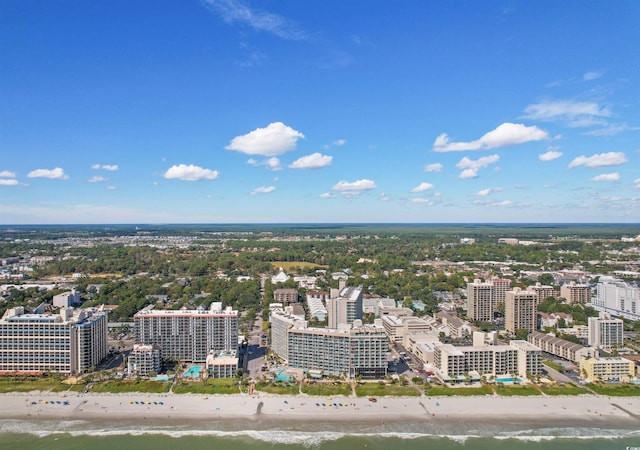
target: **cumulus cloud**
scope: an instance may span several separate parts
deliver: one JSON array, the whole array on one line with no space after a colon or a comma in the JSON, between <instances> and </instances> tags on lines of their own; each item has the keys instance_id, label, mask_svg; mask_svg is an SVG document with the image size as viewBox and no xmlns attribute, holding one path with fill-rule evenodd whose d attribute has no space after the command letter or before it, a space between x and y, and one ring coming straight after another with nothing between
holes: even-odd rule
<instances>
[{"instance_id":1,"label":"cumulus cloud","mask_svg":"<svg viewBox=\"0 0 640 450\"><path fill-rule=\"evenodd\" d=\"M90 167L94 170L98 170L100 169L110 171L116 171L120 168L119 167L118 165L105 165L95 164Z\"/></svg>"},{"instance_id":2,"label":"cumulus cloud","mask_svg":"<svg viewBox=\"0 0 640 450\"><path fill-rule=\"evenodd\" d=\"M620 179L620 175L616 172L613 173L603 174L591 178L591 181L599 182L606 181L604 182L611 181L617 181Z\"/></svg>"},{"instance_id":3,"label":"cumulus cloud","mask_svg":"<svg viewBox=\"0 0 640 450\"><path fill-rule=\"evenodd\" d=\"M18 180L14 179L0 179L0 186L15 186L19 184Z\"/></svg>"},{"instance_id":4,"label":"cumulus cloud","mask_svg":"<svg viewBox=\"0 0 640 450\"><path fill-rule=\"evenodd\" d=\"M2 170L4 171L0 171L0 177L3 178L14 178L16 177L16 173L8 170Z\"/></svg>"},{"instance_id":5,"label":"cumulus cloud","mask_svg":"<svg viewBox=\"0 0 640 450\"><path fill-rule=\"evenodd\" d=\"M167 179L178 179L184 181L214 180L218 177L219 173L218 171L209 169L194 165L179 164L171 167L163 174L163 177Z\"/></svg>"},{"instance_id":6,"label":"cumulus cloud","mask_svg":"<svg viewBox=\"0 0 640 450\"><path fill-rule=\"evenodd\" d=\"M543 153L539 155L539 160L545 162L551 161L559 158L564 154L561 152L557 151L557 148L550 147L547 152Z\"/></svg>"},{"instance_id":7,"label":"cumulus cloud","mask_svg":"<svg viewBox=\"0 0 640 450\"><path fill-rule=\"evenodd\" d=\"M331 165L333 157L316 152L316 153L301 157L288 166L289 168L298 169L309 169L320 168L325 167Z\"/></svg>"},{"instance_id":8,"label":"cumulus cloud","mask_svg":"<svg viewBox=\"0 0 640 450\"><path fill-rule=\"evenodd\" d=\"M485 168L499 160L499 155L495 154L493 155L479 158L478 160L472 160L467 157L462 158L456 165L457 168L462 169L462 171L458 178L464 179L477 177L477 173L480 169Z\"/></svg>"},{"instance_id":9,"label":"cumulus cloud","mask_svg":"<svg viewBox=\"0 0 640 450\"><path fill-rule=\"evenodd\" d=\"M596 154L589 157L583 155L578 157L571 161L568 167L572 168L580 166L593 167L600 167L620 165L627 162L626 155L622 152L609 152L607 153Z\"/></svg>"},{"instance_id":10,"label":"cumulus cloud","mask_svg":"<svg viewBox=\"0 0 640 450\"><path fill-rule=\"evenodd\" d=\"M413 193L423 192L434 188L434 185L430 183L424 182L422 182L417 186L410 190Z\"/></svg>"},{"instance_id":11,"label":"cumulus cloud","mask_svg":"<svg viewBox=\"0 0 640 450\"><path fill-rule=\"evenodd\" d=\"M320 198L325 199L334 198L335 196L335 194L331 193L324 193L320 195Z\"/></svg>"},{"instance_id":12,"label":"cumulus cloud","mask_svg":"<svg viewBox=\"0 0 640 450\"><path fill-rule=\"evenodd\" d=\"M408 200L410 203L427 205L428 206L434 205L435 203L433 199L423 198L412 198Z\"/></svg>"},{"instance_id":13,"label":"cumulus cloud","mask_svg":"<svg viewBox=\"0 0 640 450\"><path fill-rule=\"evenodd\" d=\"M424 167L424 171L429 172L440 172L443 168L444 166L440 163L432 163L434 164L429 164Z\"/></svg>"},{"instance_id":14,"label":"cumulus cloud","mask_svg":"<svg viewBox=\"0 0 640 450\"><path fill-rule=\"evenodd\" d=\"M302 133L288 126L281 122L274 122L263 128L258 128L244 135L234 137L226 148L228 150L234 150L250 155L273 156L280 155L296 148L297 140L305 137Z\"/></svg>"},{"instance_id":15,"label":"cumulus cloud","mask_svg":"<svg viewBox=\"0 0 640 450\"><path fill-rule=\"evenodd\" d=\"M352 182L340 181L330 188L333 190L339 192L345 196L355 196L359 195L363 192L374 189L377 187L374 181L367 179L362 179Z\"/></svg>"},{"instance_id":16,"label":"cumulus cloud","mask_svg":"<svg viewBox=\"0 0 640 450\"><path fill-rule=\"evenodd\" d=\"M490 194L495 192L499 192L503 190L501 187L496 187L494 188L489 188L483 189L479 191L474 194L476 196L485 196L490 195Z\"/></svg>"},{"instance_id":17,"label":"cumulus cloud","mask_svg":"<svg viewBox=\"0 0 640 450\"><path fill-rule=\"evenodd\" d=\"M273 186L262 186L255 189L251 192L251 195L253 195L265 193L270 193L277 189Z\"/></svg>"},{"instance_id":18,"label":"cumulus cloud","mask_svg":"<svg viewBox=\"0 0 640 450\"><path fill-rule=\"evenodd\" d=\"M433 151L440 152L461 151L465 151L496 148L522 144L527 142L543 140L549 138L548 133L535 126L526 126L522 124L509 123L507 122L500 125L495 129L484 134L480 139L468 142L451 142L449 136L445 133L440 134L436 139L433 145Z\"/></svg>"},{"instance_id":19,"label":"cumulus cloud","mask_svg":"<svg viewBox=\"0 0 640 450\"><path fill-rule=\"evenodd\" d=\"M53 169L37 169L30 172L26 175L30 178L44 178L65 180L69 178L64 172L62 168L57 167Z\"/></svg>"},{"instance_id":20,"label":"cumulus cloud","mask_svg":"<svg viewBox=\"0 0 640 450\"><path fill-rule=\"evenodd\" d=\"M603 125L607 122L601 118L612 116L610 110L594 102L578 102L570 100L559 100L555 101L547 101L529 105L524 110L525 114L523 118L532 120L543 121L559 121L570 127L587 127L597 125Z\"/></svg>"},{"instance_id":21,"label":"cumulus cloud","mask_svg":"<svg viewBox=\"0 0 640 450\"><path fill-rule=\"evenodd\" d=\"M281 161L276 157L272 157L259 162L252 158L247 161L248 164L256 166L266 166L270 170L277 171L282 170Z\"/></svg>"},{"instance_id":22,"label":"cumulus cloud","mask_svg":"<svg viewBox=\"0 0 640 450\"><path fill-rule=\"evenodd\" d=\"M108 178L107 178L100 176L94 176L88 180L88 182L92 183L108 181Z\"/></svg>"}]
</instances>

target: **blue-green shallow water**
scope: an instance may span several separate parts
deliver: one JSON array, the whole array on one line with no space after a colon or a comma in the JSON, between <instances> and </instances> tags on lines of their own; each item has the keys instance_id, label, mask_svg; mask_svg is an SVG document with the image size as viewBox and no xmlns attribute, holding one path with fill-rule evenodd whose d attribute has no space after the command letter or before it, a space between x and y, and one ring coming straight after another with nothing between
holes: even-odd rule
<instances>
[{"instance_id":1,"label":"blue-green shallow water","mask_svg":"<svg viewBox=\"0 0 640 450\"><path fill-rule=\"evenodd\" d=\"M379 450L422 450L426 448L450 450L505 450L518 449L533 450L576 449L599 450L616 449L625 450L629 447L640 447L640 428L637 423L589 425L582 424L532 425L521 423L451 423L335 424L312 423L282 426L272 423L262 423L242 424L216 423L152 424L148 425L117 423L107 425L82 421L63 422L42 421L4 420L0 422L0 450L42 449L53 450L87 449L96 450L147 449L157 450L172 449L196 450L205 449L260 450L274 449L297 450L351 450L356 449Z\"/></svg>"}]
</instances>

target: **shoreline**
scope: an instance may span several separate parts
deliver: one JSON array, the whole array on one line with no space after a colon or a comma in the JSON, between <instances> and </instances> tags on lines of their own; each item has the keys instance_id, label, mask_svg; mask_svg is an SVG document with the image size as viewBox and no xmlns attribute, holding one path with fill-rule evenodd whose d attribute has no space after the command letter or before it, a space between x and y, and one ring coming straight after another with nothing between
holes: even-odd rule
<instances>
[{"instance_id":1,"label":"shoreline","mask_svg":"<svg viewBox=\"0 0 640 450\"><path fill-rule=\"evenodd\" d=\"M58 392L37 392L0 394L0 419L53 420L84 420L94 422L125 422L133 424L144 424L164 422L180 423L221 422L276 423L280 425L304 422L331 423L365 423L376 424L388 422L494 422L498 420L510 422L551 423L563 422L637 424L640 428L640 397L611 397L591 395L569 396L531 396L509 397L505 396L377 397L375 403L364 397L291 395L264 394L254 395L243 394L213 395L191 394L156 394L140 393L106 394Z\"/></svg>"}]
</instances>

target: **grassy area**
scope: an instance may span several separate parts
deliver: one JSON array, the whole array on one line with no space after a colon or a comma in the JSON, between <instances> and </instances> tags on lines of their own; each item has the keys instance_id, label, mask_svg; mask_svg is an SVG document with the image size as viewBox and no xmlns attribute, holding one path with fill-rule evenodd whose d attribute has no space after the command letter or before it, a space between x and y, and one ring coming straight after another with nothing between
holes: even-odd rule
<instances>
[{"instance_id":1,"label":"grassy area","mask_svg":"<svg viewBox=\"0 0 640 450\"><path fill-rule=\"evenodd\" d=\"M505 396L528 396L541 395L540 391L534 386L530 385L521 385L501 386L498 384L494 386L495 391L498 395Z\"/></svg>"},{"instance_id":2,"label":"grassy area","mask_svg":"<svg viewBox=\"0 0 640 450\"><path fill-rule=\"evenodd\" d=\"M0 378L0 393L20 392L41 391L49 391L58 392L68 390L69 386L62 383L62 380L54 377L14 377L10 378Z\"/></svg>"},{"instance_id":3,"label":"grassy area","mask_svg":"<svg viewBox=\"0 0 640 450\"><path fill-rule=\"evenodd\" d=\"M281 383L267 382L260 382L256 384L255 389L262 392L275 394L292 395L297 395L299 392L299 388L297 384L292 385L288 384Z\"/></svg>"},{"instance_id":4,"label":"grassy area","mask_svg":"<svg viewBox=\"0 0 640 450\"><path fill-rule=\"evenodd\" d=\"M134 380L121 380L117 381L97 382L91 388L90 392L97 393L126 393L130 392L149 393L164 393L168 392L170 384L169 382Z\"/></svg>"},{"instance_id":5,"label":"grassy area","mask_svg":"<svg viewBox=\"0 0 640 450\"><path fill-rule=\"evenodd\" d=\"M402 386L398 384L383 384L376 382L372 382L370 383L365 383L359 384L356 388L356 395L360 397L379 396L416 396L420 395L414 387L408 386Z\"/></svg>"},{"instance_id":6,"label":"grassy area","mask_svg":"<svg viewBox=\"0 0 640 450\"><path fill-rule=\"evenodd\" d=\"M309 395L321 396L325 396L342 395L347 396L351 395L352 391L351 386L347 383L337 383L315 382L313 383L307 383L303 384L302 388L302 392Z\"/></svg>"},{"instance_id":7,"label":"grassy area","mask_svg":"<svg viewBox=\"0 0 640 450\"><path fill-rule=\"evenodd\" d=\"M544 385L541 388L542 392L547 395L573 395L590 394L585 389L579 386L572 384L565 384L561 385L552 385L548 386Z\"/></svg>"},{"instance_id":8,"label":"grassy area","mask_svg":"<svg viewBox=\"0 0 640 450\"><path fill-rule=\"evenodd\" d=\"M469 387L457 387L457 388L445 386L433 386L425 390L425 395L430 396L472 396L493 395L493 390L489 386Z\"/></svg>"},{"instance_id":9,"label":"grassy area","mask_svg":"<svg viewBox=\"0 0 640 450\"><path fill-rule=\"evenodd\" d=\"M235 394L240 393L237 379L233 378L227 379L218 379L210 378L205 381L191 382L185 382L174 385L172 392L179 394L187 393L198 394Z\"/></svg>"},{"instance_id":10,"label":"grassy area","mask_svg":"<svg viewBox=\"0 0 640 450\"><path fill-rule=\"evenodd\" d=\"M548 360L542 360L542 364L543 364L559 372L564 372L565 369L560 365L553 362L554 361Z\"/></svg>"},{"instance_id":11,"label":"grassy area","mask_svg":"<svg viewBox=\"0 0 640 450\"><path fill-rule=\"evenodd\" d=\"M611 396L640 396L640 385L624 384L615 385L597 384L591 383L586 386L591 389L598 394L602 395Z\"/></svg>"},{"instance_id":12,"label":"grassy area","mask_svg":"<svg viewBox=\"0 0 640 450\"><path fill-rule=\"evenodd\" d=\"M303 269L310 268L326 268L329 266L306 262L301 262L277 261L275 262L271 262L271 265L276 268L281 268L287 272L291 272L295 268L299 268Z\"/></svg>"}]
</instances>

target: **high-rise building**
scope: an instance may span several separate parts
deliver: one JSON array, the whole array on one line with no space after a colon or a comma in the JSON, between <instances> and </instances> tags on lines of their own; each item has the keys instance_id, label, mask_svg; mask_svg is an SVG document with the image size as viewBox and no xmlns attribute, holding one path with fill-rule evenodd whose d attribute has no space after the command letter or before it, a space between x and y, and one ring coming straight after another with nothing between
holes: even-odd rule
<instances>
[{"instance_id":1,"label":"high-rise building","mask_svg":"<svg viewBox=\"0 0 640 450\"><path fill-rule=\"evenodd\" d=\"M492 322L500 304L504 304L506 292L510 289L511 280L507 279L495 279L485 282L477 279L472 283L467 283L467 315L472 321Z\"/></svg>"},{"instance_id":2,"label":"high-rise building","mask_svg":"<svg viewBox=\"0 0 640 450\"><path fill-rule=\"evenodd\" d=\"M537 328L537 316L538 296L535 291L523 290L518 287L506 293L505 314L505 330L510 333L515 334L518 329L525 329L529 332L534 332Z\"/></svg>"},{"instance_id":3,"label":"high-rise building","mask_svg":"<svg viewBox=\"0 0 640 450\"><path fill-rule=\"evenodd\" d=\"M619 316L631 320L640 320L640 287L633 286L621 280L615 279L612 277L601 277L599 282L596 286L596 295L592 302L592 306L596 309L600 311L606 312L614 316Z\"/></svg>"},{"instance_id":4,"label":"high-rise building","mask_svg":"<svg viewBox=\"0 0 640 450\"><path fill-rule=\"evenodd\" d=\"M569 304L573 304L578 303L584 304L590 302L590 287L585 284L576 284L573 280L572 282L562 285L560 289L560 296L566 299Z\"/></svg>"},{"instance_id":5,"label":"high-rise building","mask_svg":"<svg viewBox=\"0 0 640 450\"><path fill-rule=\"evenodd\" d=\"M607 313L600 313L600 317L588 317L588 344L593 347L600 348L610 349L615 346L623 344L623 321L620 319L612 319Z\"/></svg>"},{"instance_id":6,"label":"high-rise building","mask_svg":"<svg viewBox=\"0 0 640 450\"><path fill-rule=\"evenodd\" d=\"M160 372L162 365L161 347L157 344L152 345L138 344L134 344L133 348L127 360L128 376L134 376L147 377Z\"/></svg>"},{"instance_id":7,"label":"high-rise building","mask_svg":"<svg viewBox=\"0 0 640 450\"><path fill-rule=\"evenodd\" d=\"M338 297L328 299L326 309L327 309L328 325L329 328L337 329L339 324L351 324L355 320L362 319L362 297L362 287L345 287L340 292Z\"/></svg>"},{"instance_id":8,"label":"high-rise building","mask_svg":"<svg viewBox=\"0 0 640 450\"><path fill-rule=\"evenodd\" d=\"M350 378L359 377L375 379L386 377L388 344L386 335L379 319L372 325L363 325L360 319L348 324L340 324L337 329L308 327L308 322L296 318L281 310L273 310L270 315L272 334L272 350L282 358L289 367L335 376L344 375Z\"/></svg>"},{"instance_id":9,"label":"high-rise building","mask_svg":"<svg viewBox=\"0 0 640 450\"><path fill-rule=\"evenodd\" d=\"M204 362L211 351L237 351L238 339L238 313L229 306L224 311L220 302L212 302L209 310L202 308L194 310L157 310L145 308L134 315L136 342L147 344L160 344L163 357L170 357L181 361Z\"/></svg>"},{"instance_id":10,"label":"high-rise building","mask_svg":"<svg viewBox=\"0 0 640 450\"><path fill-rule=\"evenodd\" d=\"M547 298L551 297L555 297L556 293L555 294L555 289L553 286L543 285L538 282L534 286L530 286L526 289L536 292L538 299L538 305Z\"/></svg>"},{"instance_id":11,"label":"high-rise building","mask_svg":"<svg viewBox=\"0 0 640 450\"><path fill-rule=\"evenodd\" d=\"M14 372L31 373L54 372L70 375L86 372L97 366L108 354L107 333L107 314L103 310L95 308L78 309L70 308L62 308L58 314L47 313L40 309L32 313L26 312L23 306L7 310L0 322L0 373Z\"/></svg>"}]
</instances>

